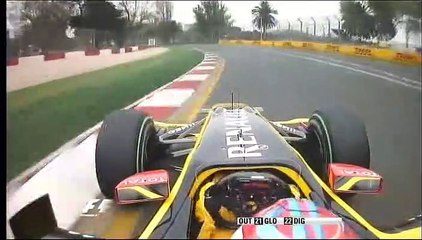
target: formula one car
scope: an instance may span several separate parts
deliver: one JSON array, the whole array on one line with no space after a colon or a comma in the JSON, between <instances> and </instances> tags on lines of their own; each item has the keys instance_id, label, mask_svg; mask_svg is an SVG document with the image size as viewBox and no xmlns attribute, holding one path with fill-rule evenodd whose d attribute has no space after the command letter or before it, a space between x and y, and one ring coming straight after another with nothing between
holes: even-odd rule
<instances>
[{"instance_id":1,"label":"formula one car","mask_svg":"<svg viewBox=\"0 0 422 240\"><path fill-rule=\"evenodd\" d=\"M261 114L260 109L241 104L216 104L210 109L205 109L206 117L189 124L174 124L155 122L149 115L133 110L120 110L112 113L106 117L99 132L96 147L96 173L99 187L104 197L84 208L85 220L71 231L58 228L48 195L43 196L17 213L9 222L16 237L105 238L169 238L173 239L248 238L388 238L421 238L421 215L410 219L392 229L376 229L346 202L355 194L376 194L382 190L382 177L370 169L370 151L365 127L361 120L352 113L341 108L328 108L315 111L310 117L283 121L269 121ZM126 213L119 220L117 214ZM110 206L104 208L107 198ZM33 221L42 217L43 221Z\"/></svg>"}]
</instances>

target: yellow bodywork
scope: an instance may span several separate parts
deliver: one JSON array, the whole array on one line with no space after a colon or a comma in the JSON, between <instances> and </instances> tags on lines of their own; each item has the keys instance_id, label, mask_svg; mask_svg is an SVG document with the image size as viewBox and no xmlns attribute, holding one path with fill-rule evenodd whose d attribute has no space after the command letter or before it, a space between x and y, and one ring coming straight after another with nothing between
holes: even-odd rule
<instances>
[{"instance_id":1,"label":"yellow bodywork","mask_svg":"<svg viewBox=\"0 0 422 240\"><path fill-rule=\"evenodd\" d=\"M373 226L367 221L357 212L350 206L333 192L329 187L311 168L304 159L299 152L290 145L286 141L280 134L280 144L287 144L303 163L314 178L327 194L335 201L349 214L377 237L383 239L421 239L421 226L415 228L396 233L386 233L379 230ZM185 162L181 173L173 187L168 197L161 206L145 229L140 235L139 239L144 239L149 238L156 227L162 220L166 212L168 211L180 189L194 155L202 141L203 134L208 125L211 115L208 114L199 134L197 135L197 139L194 147L188 156ZM203 172L198 176L189 194L192 199L200 186L204 183L205 180L213 174L225 170L256 169L275 168L290 177L299 187L305 195L305 197L309 197L311 189L298 173L288 168L272 166L263 166L257 167L225 167L210 169ZM197 238L230 238L233 231L229 230L215 230L214 222L209 214L204 209L205 207L201 204L199 199L195 205L198 209L198 213L195 212L197 218L207 224L203 224L200 234ZM168 124L159 122L155 122L156 126L167 128L174 128L188 125L186 124ZM286 121L278 121L282 124L293 124L303 122L307 122L308 118L299 118ZM212 109L219 107L231 108L232 103L221 103L213 106ZM210 187L214 183L210 182L204 185L200 190L200 197L205 193L206 187ZM247 105L243 103L236 103L234 107L238 109Z\"/></svg>"}]
</instances>

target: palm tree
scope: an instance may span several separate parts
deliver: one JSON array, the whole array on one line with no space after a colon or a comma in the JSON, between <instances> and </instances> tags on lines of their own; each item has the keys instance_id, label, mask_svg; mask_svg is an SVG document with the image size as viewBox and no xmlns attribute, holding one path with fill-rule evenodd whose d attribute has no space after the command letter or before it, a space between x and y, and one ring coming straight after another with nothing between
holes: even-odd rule
<instances>
[{"instance_id":1,"label":"palm tree","mask_svg":"<svg viewBox=\"0 0 422 240\"><path fill-rule=\"evenodd\" d=\"M259 29L260 29L264 39L266 39L267 35L267 29L269 29L273 28L277 25L277 21L273 14L278 14L277 10L273 9L269 4L268 1L264 0L265 1L261 1L259 5L254 7L252 10L253 18L253 24Z\"/></svg>"}]
</instances>

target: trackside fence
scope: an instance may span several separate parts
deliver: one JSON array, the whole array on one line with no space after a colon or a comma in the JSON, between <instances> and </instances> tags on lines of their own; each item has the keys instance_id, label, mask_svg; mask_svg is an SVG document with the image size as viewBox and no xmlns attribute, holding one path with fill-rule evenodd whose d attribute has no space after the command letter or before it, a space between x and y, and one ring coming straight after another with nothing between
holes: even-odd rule
<instances>
[{"instance_id":1,"label":"trackside fence","mask_svg":"<svg viewBox=\"0 0 422 240\"><path fill-rule=\"evenodd\" d=\"M296 41L264 41L242 40L220 40L219 43L223 45L251 45L267 47L286 48L310 50L312 51L323 52L335 53L344 55L357 56L394 62L399 63L414 65L421 65L421 54L414 52L402 52L394 50L382 48L378 48L357 46L349 45L325 43L308 42Z\"/></svg>"}]
</instances>

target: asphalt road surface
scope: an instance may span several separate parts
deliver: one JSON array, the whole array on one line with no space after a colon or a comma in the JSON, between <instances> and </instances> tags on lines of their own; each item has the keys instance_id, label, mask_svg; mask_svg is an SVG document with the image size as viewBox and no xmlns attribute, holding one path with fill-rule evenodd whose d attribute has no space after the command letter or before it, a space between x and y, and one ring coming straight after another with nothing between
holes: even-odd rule
<instances>
[{"instance_id":1,"label":"asphalt road surface","mask_svg":"<svg viewBox=\"0 0 422 240\"><path fill-rule=\"evenodd\" d=\"M371 167L385 178L384 191L381 195L365 195L357 196L353 203L354 208L376 226L392 226L421 212L421 71L421 67L408 66L356 57L350 57L297 50L268 48L253 46L234 46L200 45L199 48L218 54L226 60L226 66L219 83L206 105L208 107L216 103L231 101L231 91L235 92L235 99L253 106L263 107L265 116L273 120L281 120L299 117L308 117L318 107L326 105L342 105L349 108L365 121L371 150Z\"/></svg>"}]
</instances>

